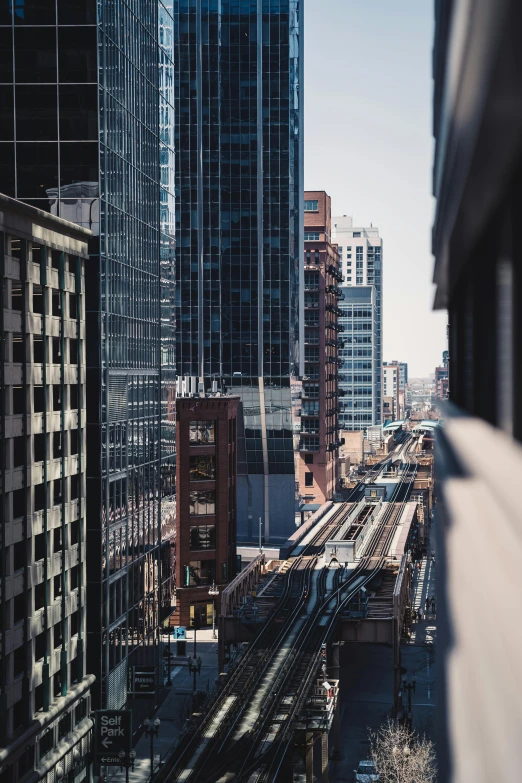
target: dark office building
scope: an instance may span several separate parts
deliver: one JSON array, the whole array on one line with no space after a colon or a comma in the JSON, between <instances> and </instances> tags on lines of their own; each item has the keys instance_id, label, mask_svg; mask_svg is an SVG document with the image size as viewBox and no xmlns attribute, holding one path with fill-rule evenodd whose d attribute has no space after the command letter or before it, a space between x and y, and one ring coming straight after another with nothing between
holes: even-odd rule
<instances>
[{"instance_id":1,"label":"dark office building","mask_svg":"<svg viewBox=\"0 0 522 783\"><path fill-rule=\"evenodd\" d=\"M449 403L440 403L445 426L437 428L437 561L437 711L440 719L437 747L439 779L453 783L471 779L475 782L522 780L522 746L520 742L522 672L520 606L522 591L522 512L520 500L522 421L522 250L519 238L522 209L522 5L514 0L453 1L437 0L434 51L434 130L436 139L433 182L437 205L433 230L433 250L435 258L436 307L449 310Z\"/></svg>"},{"instance_id":2,"label":"dark office building","mask_svg":"<svg viewBox=\"0 0 522 783\"><path fill-rule=\"evenodd\" d=\"M206 392L214 379L240 397L238 461L238 540L256 540L261 517L266 541L285 540L294 528L295 481L290 381L299 374L300 287L302 235L302 8L299 0L282 0L278 2L242 0L202 0L201 5L184 0L174 0L176 199L177 280L177 375L192 378Z\"/></svg>"},{"instance_id":3,"label":"dark office building","mask_svg":"<svg viewBox=\"0 0 522 783\"><path fill-rule=\"evenodd\" d=\"M155 629L170 611L171 539L174 517L174 457L175 449L173 289L173 149L171 136L173 75L172 58L172 15L158 0L124 4L46 0L25 2L4 3L0 12L0 98L1 112L0 181L6 194L89 228L93 233L86 264L87 540L87 671L97 676L92 689L93 707L121 708L126 703L127 667L159 659Z\"/></svg>"}]
</instances>

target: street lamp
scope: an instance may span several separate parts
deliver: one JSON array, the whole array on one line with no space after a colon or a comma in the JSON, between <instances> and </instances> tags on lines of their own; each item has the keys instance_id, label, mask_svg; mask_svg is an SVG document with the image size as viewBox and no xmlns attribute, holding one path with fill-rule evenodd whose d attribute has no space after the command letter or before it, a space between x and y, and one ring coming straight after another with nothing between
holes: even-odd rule
<instances>
[{"instance_id":1,"label":"street lamp","mask_svg":"<svg viewBox=\"0 0 522 783\"><path fill-rule=\"evenodd\" d=\"M128 756L122 748L118 753L118 757L120 764L120 771L126 770L126 783L128 783L129 779L129 769L134 770L134 764L136 757L136 752L132 750L128 755Z\"/></svg>"},{"instance_id":2,"label":"street lamp","mask_svg":"<svg viewBox=\"0 0 522 783\"><path fill-rule=\"evenodd\" d=\"M189 658L188 662L189 674L194 674L193 681L193 692L196 693L196 674L200 674L202 664L202 660L199 655L198 658L194 658L193 660Z\"/></svg>"},{"instance_id":3,"label":"street lamp","mask_svg":"<svg viewBox=\"0 0 522 783\"><path fill-rule=\"evenodd\" d=\"M154 737L159 735L159 729L161 722L159 718L156 718L152 724L150 720L147 716L143 722L145 730L145 736L148 737L150 736L150 753L151 769L150 780L152 781L153 777L154 765Z\"/></svg>"},{"instance_id":4,"label":"street lamp","mask_svg":"<svg viewBox=\"0 0 522 783\"><path fill-rule=\"evenodd\" d=\"M215 618L216 614L215 607L215 599L219 594L219 588L215 584L214 580L208 592L212 599L213 612L212 617L212 629L213 639L217 638L215 627Z\"/></svg>"}]
</instances>

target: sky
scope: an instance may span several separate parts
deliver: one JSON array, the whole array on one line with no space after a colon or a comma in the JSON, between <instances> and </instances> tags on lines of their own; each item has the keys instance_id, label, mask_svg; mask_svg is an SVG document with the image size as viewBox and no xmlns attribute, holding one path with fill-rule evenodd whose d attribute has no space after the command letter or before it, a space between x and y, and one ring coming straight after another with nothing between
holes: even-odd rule
<instances>
[{"instance_id":1,"label":"sky","mask_svg":"<svg viewBox=\"0 0 522 783\"><path fill-rule=\"evenodd\" d=\"M426 377L439 365L446 345L446 313L432 311L433 297L431 239L434 205L431 189L431 172L433 148L431 58L433 30L433 9L431 0L304 0L305 52L305 136L305 190L324 190L332 197L332 215L353 215L355 226L377 226L383 239L383 323L384 361L407 361L410 377Z\"/></svg>"}]
</instances>

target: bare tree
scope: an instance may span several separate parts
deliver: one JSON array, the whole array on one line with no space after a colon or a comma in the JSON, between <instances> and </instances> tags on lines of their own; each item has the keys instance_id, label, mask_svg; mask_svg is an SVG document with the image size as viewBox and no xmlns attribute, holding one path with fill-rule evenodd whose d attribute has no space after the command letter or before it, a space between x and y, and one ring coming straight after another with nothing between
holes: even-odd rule
<instances>
[{"instance_id":1,"label":"bare tree","mask_svg":"<svg viewBox=\"0 0 522 783\"><path fill-rule=\"evenodd\" d=\"M371 757L380 776L381 783L435 783L437 775L435 751L433 743L424 735L421 737L411 730L388 718L387 724L383 724L377 732L370 732Z\"/></svg>"}]
</instances>

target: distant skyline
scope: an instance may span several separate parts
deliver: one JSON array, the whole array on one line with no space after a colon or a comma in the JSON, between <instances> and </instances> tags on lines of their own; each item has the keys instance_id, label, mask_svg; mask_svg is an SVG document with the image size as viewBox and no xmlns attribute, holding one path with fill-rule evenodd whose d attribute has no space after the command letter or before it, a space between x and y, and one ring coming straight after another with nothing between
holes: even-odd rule
<instances>
[{"instance_id":1,"label":"distant skyline","mask_svg":"<svg viewBox=\"0 0 522 783\"><path fill-rule=\"evenodd\" d=\"M305 190L325 189L332 198L332 215L352 215L356 226L378 226L383 242L384 361L407 361L410 377L428 376L442 360L442 352L446 347L446 312L433 312L431 233L434 205L431 193L432 141L432 98L431 55L434 23L432 3L420 3L416 0L320 0L304 0L305 25Z\"/></svg>"}]
</instances>

